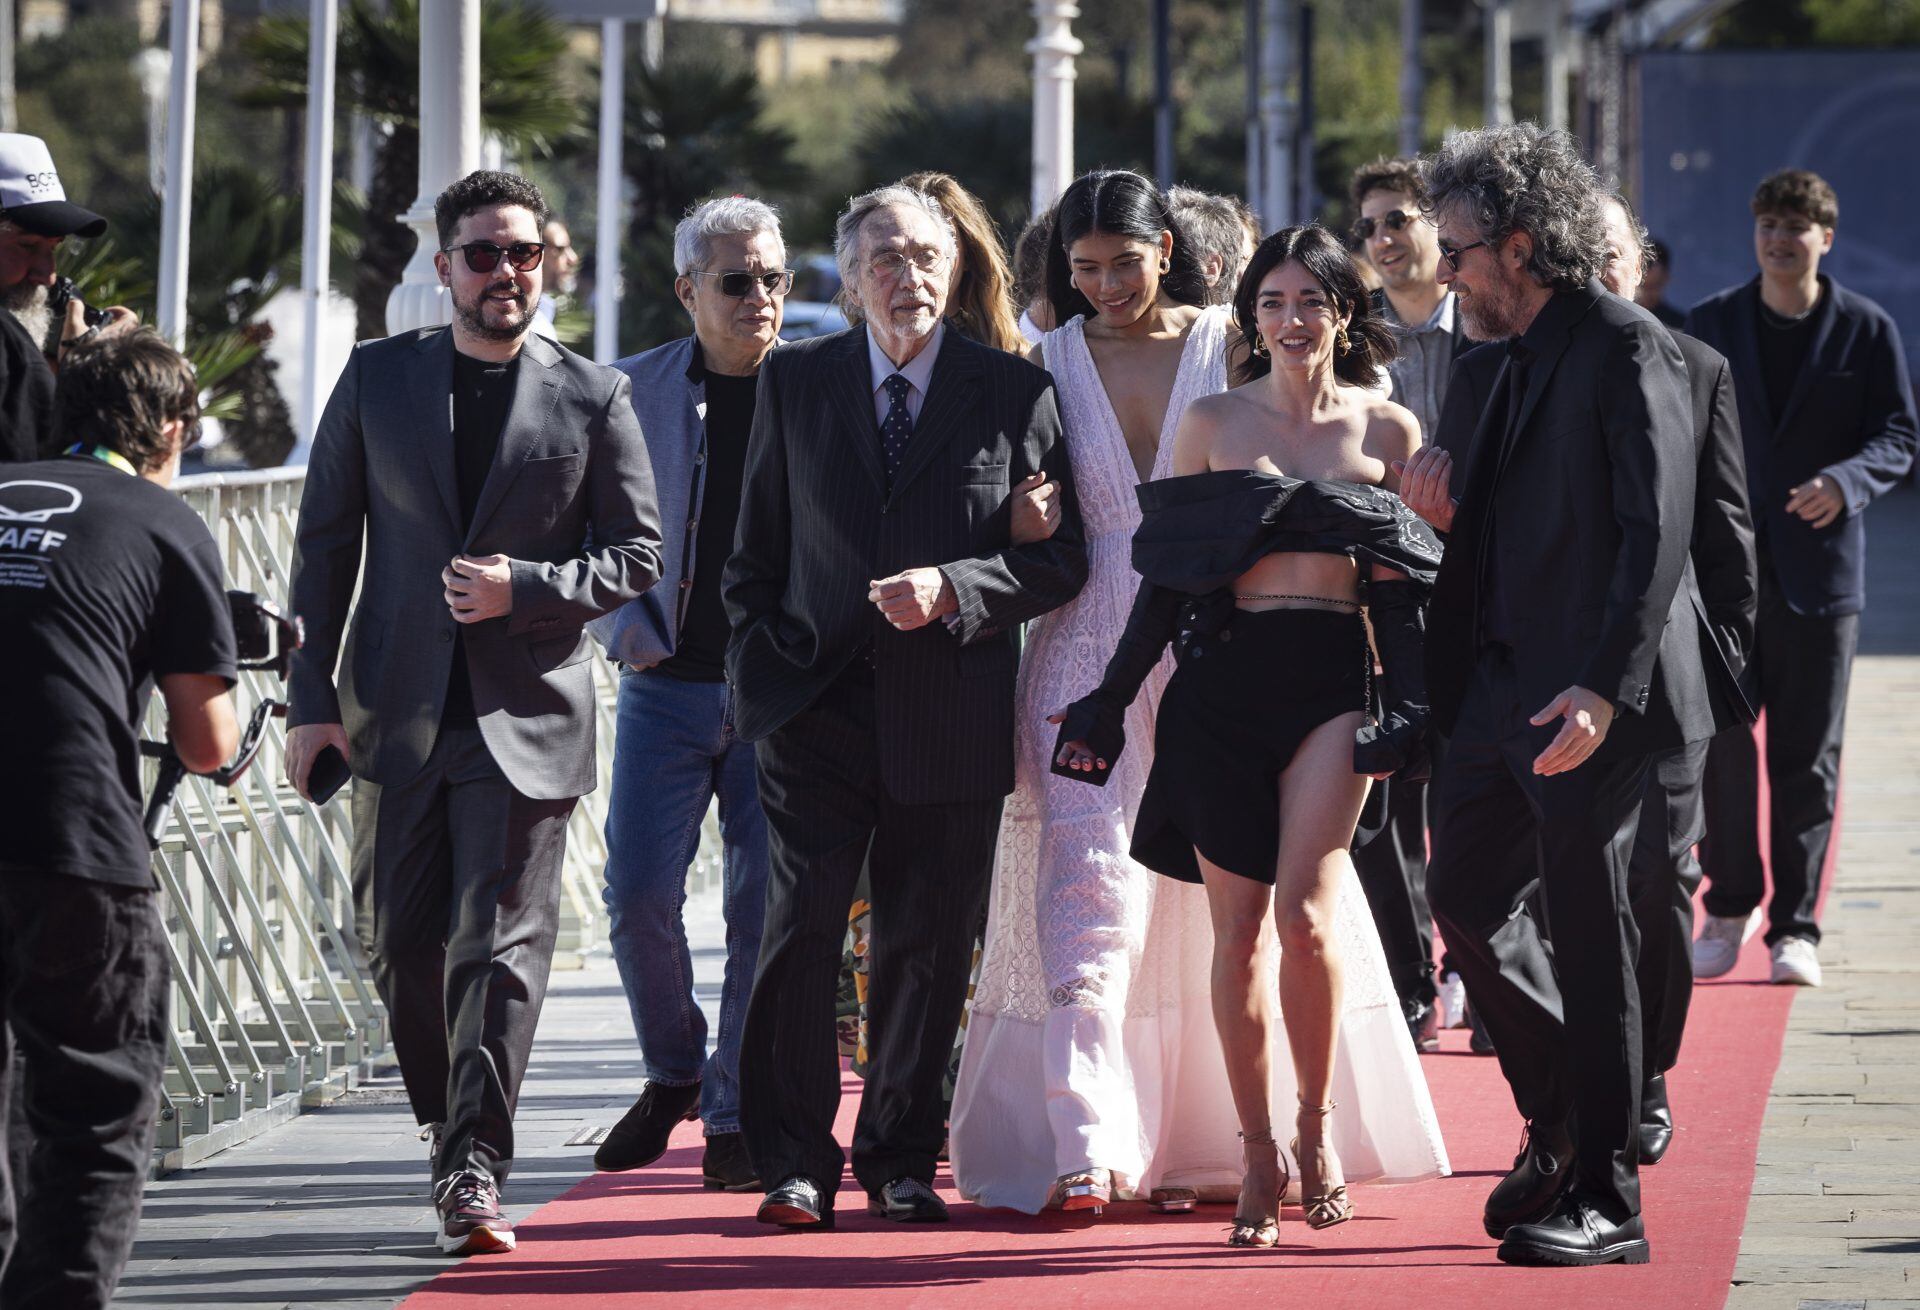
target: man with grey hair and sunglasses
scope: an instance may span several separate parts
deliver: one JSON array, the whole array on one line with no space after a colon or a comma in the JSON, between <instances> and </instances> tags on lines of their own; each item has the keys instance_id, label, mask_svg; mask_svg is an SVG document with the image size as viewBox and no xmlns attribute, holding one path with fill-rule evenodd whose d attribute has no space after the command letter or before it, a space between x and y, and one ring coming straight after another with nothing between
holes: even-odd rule
<instances>
[{"instance_id":1,"label":"man with grey hair and sunglasses","mask_svg":"<svg viewBox=\"0 0 1920 1310\"><path fill-rule=\"evenodd\" d=\"M841 1087L834 1008L840 950L856 880L868 868L873 928L870 1064L852 1146L852 1166L873 1214L898 1222L944 1222L948 1211L931 1186L944 1135L942 1083L964 999L979 908L987 887L1002 803L1013 784L1015 628L1073 598L1087 577L1084 541L1051 376L1021 359L974 342L942 324L957 247L953 229L935 201L895 185L855 198L836 224L836 258L863 325L774 351L763 363L734 550L722 591L733 628L726 661L739 736L758 743L760 791L772 840L766 924L740 1055L741 1121L751 1159L768 1191L758 1219L782 1227L828 1229L846 1160L832 1133ZM1061 522L1049 539L1016 545L1011 489L1036 472L1060 484Z\"/></svg>"},{"instance_id":2,"label":"man with grey hair and sunglasses","mask_svg":"<svg viewBox=\"0 0 1920 1310\"><path fill-rule=\"evenodd\" d=\"M1651 757L1716 731L1688 562L1697 466L1693 413L1682 355L1663 325L1598 282L1608 252L1602 189L1567 134L1525 124L1457 133L1424 166L1441 259L1439 280L1455 292L1470 336L1507 342L1499 373L1469 442L1447 433L1407 463L1400 492L1410 507L1450 534L1430 606L1427 657L1436 726L1448 735L1429 873L1430 901L1529 1129L1521 1153L1486 1202L1484 1223L1506 1263L1568 1265L1647 1262L1638 1174L1643 1055L1628 872ZM1453 478L1446 449L1462 450L1463 475ZM1557 928L1547 949L1540 912Z\"/></svg>"},{"instance_id":3,"label":"man with grey hair and sunglasses","mask_svg":"<svg viewBox=\"0 0 1920 1310\"><path fill-rule=\"evenodd\" d=\"M742 1022L760 945L768 866L767 829L757 790L754 745L739 737L724 662L730 626L721 599L721 576L732 550L760 368L777 343L785 297L792 283L777 213L759 200L729 195L691 208L674 233L675 293L692 320L692 334L615 364L632 381L632 399L652 462L663 525L663 571L659 585L591 626L621 668L605 870L610 944L629 1003L647 1077L639 1098L595 1153L595 1167L608 1172L644 1167L661 1158L678 1123L698 1117L705 1126L703 1181L709 1190L746 1191L759 1187L740 1134L739 1068ZM715 1050L707 1052L707 1021L693 994L693 967L682 915L686 880L704 814L718 797L727 947Z\"/></svg>"}]
</instances>

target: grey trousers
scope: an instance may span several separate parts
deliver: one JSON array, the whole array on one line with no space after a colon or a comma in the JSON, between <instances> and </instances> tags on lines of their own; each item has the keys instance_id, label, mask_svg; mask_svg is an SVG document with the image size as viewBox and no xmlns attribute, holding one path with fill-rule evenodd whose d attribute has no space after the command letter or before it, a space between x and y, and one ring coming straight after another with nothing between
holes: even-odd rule
<instances>
[{"instance_id":1,"label":"grey trousers","mask_svg":"<svg viewBox=\"0 0 1920 1310\"><path fill-rule=\"evenodd\" d=\"M402 1076L418 1123L444 1125L442 1146L433 1166L434 1182L469 1168L504 1182L514 1154L512 1119L548 981L555 938L567 820L577 800L539 801L522 796L505 779L476 726L444 726L421 772L404 784L385 786L354 780L352 873L357 929L391 1020Z\"/></svg>"}]
</instances>

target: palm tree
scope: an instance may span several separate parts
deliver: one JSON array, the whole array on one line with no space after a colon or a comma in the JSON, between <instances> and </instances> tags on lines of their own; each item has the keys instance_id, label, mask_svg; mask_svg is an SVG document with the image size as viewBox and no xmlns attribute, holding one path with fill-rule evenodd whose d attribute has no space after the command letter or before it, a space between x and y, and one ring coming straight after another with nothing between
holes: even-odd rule
<instances>
[{"instance_id":1,"label":"palm tree","mask_svg":"<svg viewBox=\"0 0 1920 1310\"><path fill-rule=\"evenodd\" d=\"M803 171L792 161L793 138L786 130L764 122L764 96L752 69L699 55L669 56L652 70L637 56L629 61L626 76L631 93L623 150L625 172L635 191L623 259L628 293L623 297L622 338L628 349L656 344L686 332L685 317L673 295L672 232L688 206L715 195L736 192L775 198L805 182Z\"/></svg>"},{"instance_id":2,"label":"palm tree","mask_svg":"<svg viewBox=\"0 0 1920 1310\"><path fill-rule=\"evenodd\" d=\"M363 214L360 245L350 287L356 307L356 334L361 340L385 335L385 304L415 247L415 234L396 218L413 202L418 183L419 0L350 0L340 15L337 107L370 117L383 129ZM567 51L566 29L543 9L520 0L483 0L481 15L481 100L483 125L515 151L546 151L579 126L579 104L553 71ZM240 98L256 107L305 108L309 26L304 18L277 14L263 18L246 37L246 49L254 67L254 81Z\"/></svg>"}]
</instances>

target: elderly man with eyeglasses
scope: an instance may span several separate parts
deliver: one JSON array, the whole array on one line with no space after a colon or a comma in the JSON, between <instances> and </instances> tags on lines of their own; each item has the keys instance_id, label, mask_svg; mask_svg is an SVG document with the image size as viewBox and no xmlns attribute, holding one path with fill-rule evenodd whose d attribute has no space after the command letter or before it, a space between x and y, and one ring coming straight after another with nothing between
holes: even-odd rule
<instances>
[{"instance_id":1,"label":"elderly man with eyeglasses","mask_svg":"<svg viewBox=\"0 0 1920 1310\"><path fill-rule=\"evenodd\" d=\"M943 210L923 193L894 185L856 198L836 224L836 261L865 321L860 327L775 350L762 369L734 552L722 585L733 633L726 660L739 735L757 743L761 793L772 841L764 939L745 1025L740 1069L742 1124L750 1156L768 1190L758 1219L782 1227L829 1229L846 1159L832 1132L841 1088L834 1009L840 947L857 878L868 869L873 923L870 1062L852 1147L852 1166L872 1214L897 1222L944 1222L948 1211L931 1186L944 1135L942 1084L965 993L979 908L987 888L1002 803L1014 784L1015 628L1073 598L1087 577L1084 541L1051 376L1021 358L981 345L943 324L957 238ZM1049 539L1017 544L1012 489L1037 472L1060 484L1061 522Z\"/></svg>"},{"instance_id":2,"label":"elderly man with eyeglasses","mask_svg":"<svg viewBox=\"0 0 1920 1310\"><path fill-rule=\"evenodd\" d=\"M742 1021L760 944L768 865L767 830L757 791L754 747L738 735L723 659L730 629L721 598L721 573L732 551L760 366L775 346L791 279L776 211L758 200L733 195L699 204L682 219L675 232L676 295L692 319L692 334L615 364L627 376L657 481L664 537L662 584L593 626L621 670L604 897L610 916L610 943L632 1014L647 1080L637 1100L595 1153L598 1170L643 1168L663 1156L674 1127L696 1117L705 1123L703 1178L708 1189L742 1191L759 1187L740 1135L739 1063ZM681 911L702 818L718 797L727 949L715 1050L707 1052L708 1021L693 994L693 967Z\"/></svg>"}]
</instances>

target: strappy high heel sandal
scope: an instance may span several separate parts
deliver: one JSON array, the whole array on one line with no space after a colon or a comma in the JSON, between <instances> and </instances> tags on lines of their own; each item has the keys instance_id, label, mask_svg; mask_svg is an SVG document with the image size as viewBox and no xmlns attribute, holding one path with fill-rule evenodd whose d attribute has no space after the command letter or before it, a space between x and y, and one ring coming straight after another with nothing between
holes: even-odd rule
<instances>
[{"instance_id":1,"label":"strappy high heel sandal","mask_svg":"<svg viewBox=\"0 0 1920 1310\"><path fill-rule=\"evenodd\" d=\"M1236 1210L1227 1243L1230 1247L1269 1248L1278 1245L1281 1204L1290 1181L1290 1173L1285 1156L1281 1154L1270 1127L1251 1135L1241 1132L1239 1136L1242 1146L1243 1171L1249 1167L1248 1152L1251 1147L1272 1147L1275 1152L1278 1180L1274 1194L1273 1211L1270 1216L1248 1216ZM1242 1203L1246 1202L1243 1184Z\"/></svg>"},{"instance_id":2,"label":"strappy high heel sandal","mask_svg":"<svg viewBox=\"0 0 1920 1310\"><path fill-rule=\"evenodd\" d=\"M1110 1170L1095 1168L1063 1176L1056 1181L1055 1192L1062 1211L1080 1211L1091 1210L1097 1218L1111 1201L1112 1189Z\"/></svg>"},{"instance_id":3,"label":"strappy high heel sandal","mask_svg":"<svg viewBox=\"0 0 1920 1310\"><path fill-rule=\"evenodd\" d=\"M1325 1186L1325 1178L1314 1178L1300 1149L1300 1139L1297 1135L1291 1142L1291 1154L1300 1162L1302 1186L1302 1206L1307 1225L1317 1231L1352 1219L1354 1212L1345 1182L1330 1188ZM1326 1119L1337 1106L1333 1100L1324 1105L1308 1105L1303 1100L1300 1104L1300 1113L1319 1115L1322 1121L1321 1143L1324 1148L1326 1133ZM1309 1185L1310 1180L1319 1185L1317 1190Z\"/></svg>"}]
</instances>

